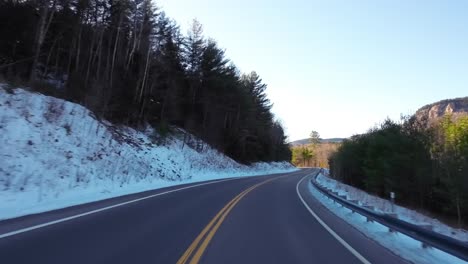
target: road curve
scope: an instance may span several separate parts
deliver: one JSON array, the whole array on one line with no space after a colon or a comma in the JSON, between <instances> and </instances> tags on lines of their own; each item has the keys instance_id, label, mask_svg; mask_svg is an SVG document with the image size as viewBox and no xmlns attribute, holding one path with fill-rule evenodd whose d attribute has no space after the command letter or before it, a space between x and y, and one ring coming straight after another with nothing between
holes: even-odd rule
<instances>
[{"instance_id":1,"label":"road curve","mask_svg":"<svg viewBox=\"0 0 468 264\"><path fill-rule=\"evenodd\" d=\"M212 264L227 263L407 263L366 237L330 212L307 192L308 180L300 180L316 171L312 168L293 173L259 176L217 181L202 185L192 184L161 189L53 211L0 222L0 259L2 263L135 263L207 263ZM29 230L31 226L43 226ZM56 221L64 218L69 220Z\"/></svg>"}]
</instances>

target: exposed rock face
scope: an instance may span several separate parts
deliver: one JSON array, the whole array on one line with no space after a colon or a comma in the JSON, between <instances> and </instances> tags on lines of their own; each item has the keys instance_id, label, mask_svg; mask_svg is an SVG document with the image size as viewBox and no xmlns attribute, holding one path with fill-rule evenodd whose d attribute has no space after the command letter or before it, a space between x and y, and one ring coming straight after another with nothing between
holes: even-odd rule
<instances>
[{"instance_id":1,"label":"exposed rock face","mask_svg":"<svg viewBox=\"0 0 468 264\"><path fill-rule=\"evenodd\" d=\"M450 99L441 101L431 104L425 106L419 109L415 114L416 118L428 124L430 124L439 119L445 115L449 114L455 117L462 115L468 115L468 97L464 97L462 98Z\"/></svg>"}]
</instances>

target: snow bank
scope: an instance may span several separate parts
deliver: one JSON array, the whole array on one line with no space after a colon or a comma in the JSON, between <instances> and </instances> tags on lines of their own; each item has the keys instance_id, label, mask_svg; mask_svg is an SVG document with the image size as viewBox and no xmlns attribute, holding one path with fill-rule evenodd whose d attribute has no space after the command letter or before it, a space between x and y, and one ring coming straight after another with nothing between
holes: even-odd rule
<instances>
[{"instance_id":1,"label":"snow bank","mask_svg":"<svg viewBox=\"0 0 468 264\"><path fill-rule=\"evenodd\" d=\"M392 212L392 206L390 201L369 194L361 190L334 180L324 175L320 174L317 178L317 182L326 187L338 192L341 195L346 195L351 200L357 200L362 205L369 205L374 206L375 210L379 212L386 213ZM409 209L395 205L394 208L394 213L396 213L399 219L415 224L432 225L434 231L463 241L468 241L468 231L461 229L456 229L444 224L438 220Z\"/></svg>"},{"instance_id":2,"label":"snow bank","mask_svg":"<svg viewBox=\"0 0 468 264\"><path fill-rule=\"evenodd\" d=\"M6 90L4 84L0 84L0 220L98 200L173 185L221 178L289 172L297 169L287 162L273 163L259 163L248 166L242 165L204 144L203 150L199 152L182 141L184 135L183 131L163 139L151 129L139 131L126 127L117 127L105 121L98 121L90 111L80 105L52 97L26 91L22 89ZM185 133L194 143L204 143Z\"/></svg>"},{"instance_id":3,"label":"snow bank","mask_svg":"<svg viewBox=\"0 0 468 264\"><path fill-rule=\"evenodd\" d=\"M466 262L456 257L434 248L423 248L420 241L415 240L403 234L395 232L389 232L388 228L376 222L367 222L367 218L359 214L354 213L350 210L334 202L321 193L309 182L309 190L312 194L318 200L333 213L347 222L365 235L388 249L397 255L413 263L424 264L461 264Z\"/></svg>"}]
</instances>

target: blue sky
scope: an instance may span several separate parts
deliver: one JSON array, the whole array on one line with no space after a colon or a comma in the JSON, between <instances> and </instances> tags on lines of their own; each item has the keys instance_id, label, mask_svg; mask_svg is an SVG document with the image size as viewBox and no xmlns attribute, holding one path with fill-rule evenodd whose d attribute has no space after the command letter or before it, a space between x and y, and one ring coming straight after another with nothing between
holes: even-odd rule
<instances>
[{"instance_id":1,"label":"blue sky","mask_svg":"<svg viewBox=\"0 0 468 264\"><path fill-rule=\"evenodd\" d=\"M399 119L400 114L411 114L423 105L443 99L468 96L468 1L396 0L290 0L286 1L264 0L232 0L228 1L204 0L160 0L155 2L169 16L177 21L185 34L193 18L197 18L203 25L205 35L217 40L219 45L226 50L226 54L242 72L256 71L268 85L267 94L274 104L273 112L283 123L291 140L308 137L311 130L317 130L322 137L346 137L363 132L387 118Z\"/></svg>"}]
</instances>

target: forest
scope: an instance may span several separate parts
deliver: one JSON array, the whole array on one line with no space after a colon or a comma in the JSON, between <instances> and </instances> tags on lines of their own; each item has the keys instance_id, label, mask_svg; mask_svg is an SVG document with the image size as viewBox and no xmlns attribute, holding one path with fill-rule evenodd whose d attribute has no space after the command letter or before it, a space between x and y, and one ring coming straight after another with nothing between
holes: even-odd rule
<instances>
[{"instance_id":1,"label":"forest","mask_svg":"<svg viewBox=\"0 0 468 264\"><path fill-rule=\"evenodd\" d=\"M178 24L157 7L157 2L148 0L5 0L0 2L0 78L7 83L25 86L42 93L79 103L92 110L96 116L115 123L139 128L148 124L154 127L163 135L171 132L171 127L179 127L197 136L234 159L245 164L260 161L282 161L291 159L291 154L282 125L275 118L271 111L272 104L265 93L267 86L256 72L241 73L216 41L204 35L202 25L195 19L186 35L182 33Z\"/></svg>"},{"instance_id":2,"label":"forest","mask_svg":"<svg viewBox=\"0 0 468 264\"><path fill-rule=\"evenodd\" d=\"M341 144L338 142L324 140L320 138L320 134L316 131L312 131L309 136L307 144L291 145L292 156L291 163L298 167L314 167L329 168L329 163L328 165L330 155L336 151Z\"/></svg>"},{"instance_id":3,"label":"forest","mask_svg":"<svg viewBox=\"0 0 468 264\"><path fill-rule=\"evenodd\" d=\"M330 158L330 167L332 176L343 182L388 199L390 192L396 192L396 202L402 205L428 212L434 215L442 216L448 221L461 227L465 226L468 222L468 115L456 117L447 114L437 122L429 126L414 116L405 118L399 123L389 120L365 134L355 136L343 142L339 149Z\"/></svg>"}]
</instances>

